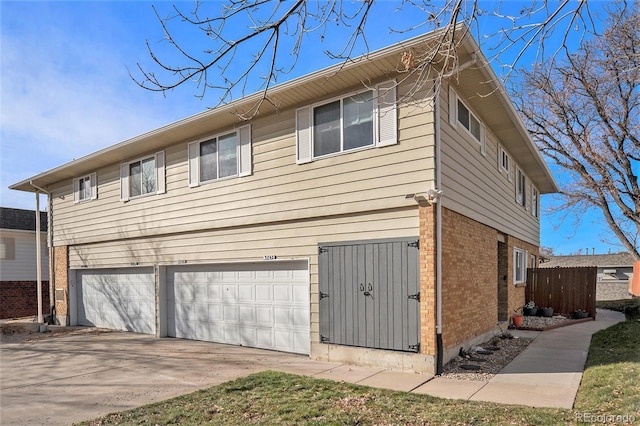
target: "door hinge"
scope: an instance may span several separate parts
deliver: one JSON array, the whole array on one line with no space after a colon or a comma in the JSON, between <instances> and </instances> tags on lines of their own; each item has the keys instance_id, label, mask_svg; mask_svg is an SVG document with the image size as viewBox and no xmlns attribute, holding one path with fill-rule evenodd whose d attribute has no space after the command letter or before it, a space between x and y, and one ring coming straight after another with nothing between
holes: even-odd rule
<instances>
[{"instance_id":1,"label":"door hinge","mask_svg":"<svg viewBox=\"0 0 640 426\"><path fill-rule=\"evenodd\" d=\"M321 291L319 294L320 299L328 298L329 296L329 294L327 293L325 293Z\"/></svg>"},{"instance_id":2,"label":"door hinge","mask_svg":"<svg viewBox=\"0 0 640 426\"><path fill-rule=\"evenodd\" d=\"M416 242L412 242L408 243L408 247L413 247L417 249L420 249L420 244L419 240L414 241Z\"/></svg>"},{"instance_id":3,"label":"door hinge","mask_svg":"<svg viewBox=\"0 0 640 426\"><path fill-rule=\"evenodd\" d=\"M419 292L415 294L408 295L408 299L413 299L419 302L420 302L420 292Z\"/></svg>"},{"instance_id":4,"label":"door hinge","mask_svg":"<svg viewBox=\"0 0 640 426\"><path fill-rule=\"evenodd\" d=\"M328 343L330 340L330 338L322 335L320 337L320 342L323 343Z\"/></svg>"},{"instance_id":5,"label":"door hinge","mask_svg":"<svg viewBox=\"0 0 640 426\"><path fill-rule=\"evenodd\" d=\"M320 254L328 252L328 248L322 247L318 247L318 255L322 255Z\"/></svg>"},{"instance_id":6,"label":"door hinge","mask_svg":"<svg viewBox=\"0 0 640 426\"><path fill-rule=\"evenodd\" d=\"M420 343L418 343L414 345L409 345L409 350L416 351L414 352L419 352L420 350Z\"/></svg>"}]
</instances>

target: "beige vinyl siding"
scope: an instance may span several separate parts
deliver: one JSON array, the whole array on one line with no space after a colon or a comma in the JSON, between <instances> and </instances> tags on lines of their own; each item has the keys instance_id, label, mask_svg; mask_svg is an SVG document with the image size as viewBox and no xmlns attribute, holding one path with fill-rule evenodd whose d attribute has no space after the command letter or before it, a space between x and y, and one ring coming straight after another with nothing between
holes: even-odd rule
<instances>
[{"instance_id":1,"label":"beige vinyl siding","mask_svg":"<svg viewBox=\"0 0 640 426\"><path fill-rule=\"evenodd\" d=\"M417 206L409 207L363 214L283 223L258 225L249 227L215 230L176 235L129 240L122 240L103 243L71 246L69 253L70 268L75 269L85 265L92 268L109 267L127 267L137 264L143 266L154 264L182 264L235 262L242 261L263 262L263 256L276 256L280 259L309 259L311 291L311 342L319 342L318 297L318 243L340 241L400 237L416 237L420 234Z\"/></svg>"},{"instance_id":2,"label":"beige vinyl siding","mask_svg":"<svg viewBox=\"0 0 640 426\"><path fill-rule=\"evenodd\" d=\"M322 159L303 165L296 164L295 149L295 109L252 121L253 175L245 177L235 177L203 184L195 188L188 188L187 145L190 139L165 148L167 193L146 196L124 203L120 202L119 163L97 170L98 186L98 199L79 205L73 203L71 179L53 188L56 232L53 245L93 243L146 236L177 234L198 231L349 214L406 207L416 202L404 199L404 194L422 192L430 187L434 177L433 124L431 111L416 105L402 107L399 112L399 144L380 148L371 148ZM226 130L212 127L211 134Z\"/></svg>"},{"instance_id":3,"label":"beige vinyl siding","mask_svg":"<svg viewBox=\"0 0 640 426\"><path fill-rule=\"evenodd\" d=\"M36 260L36 237L35 232L23 231L1 230L0 237L13 239L14 247L14 259L0 260L0 281L34 281L37 279ZM42 265L42 280L48 280L48 259L47 234L43 232L41 235L41 245L42 255L41 259Z\"/></svg>"},{"instance_id":4,"label":"beige vinyl siding","mask_svg":"<svg viewBox=\"0 0 640 426\"><path fill-rule=\"evenodd\" d=\"M498 141L489 127L485 132L486 156L481 153L481 145L458 124L458 130L449 125L448 90L441 90L441 134L443 206L469 217L479 222L522 240L538 245L540 232L539 220L531 215L531 183L527 178L527 210L516 202L516 187L515 170L518 160L510 154L512 161L512 173L514 177L510 182L506 175L500 172L498 160ZM473 111L478 117L482 118L478 111Z\"/></svg>"}]
</instances>

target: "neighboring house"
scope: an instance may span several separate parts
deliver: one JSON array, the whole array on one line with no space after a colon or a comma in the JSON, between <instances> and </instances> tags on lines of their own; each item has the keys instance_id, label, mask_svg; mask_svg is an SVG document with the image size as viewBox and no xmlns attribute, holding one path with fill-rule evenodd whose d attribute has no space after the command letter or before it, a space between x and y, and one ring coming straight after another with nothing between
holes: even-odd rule
<instances>
[{"instance_id":1,"label":"neighboring house","mask_svg":"<svg viewBox=\"0 0 640 426\"><path fill-rule=\"evenodd\" d=\"M627 252L618 252L620 253L589 255L570 255L550 256L548 261L540 264L539 267L543 268L566 267L597 267L596 300L615 300L631 298L630 287L630 282L633 276L633 269L634 259L632 255Z\"/></svg>"},{"instance_id":2,"label":"neighboring house","mask_svg":"<svg viewBox=\"0 0 640 426\"><path fill-rule=\"evenodd\" d=\"M36 211L0 207L0 319L38 315L36 252ZM42 271L42 293L43 307L49 307L48 261L47 234L47 212L41 212L40 228L42 241L42 264L46 266Z\"/></svg>"},{"instance_id":3,"label":"neighboring house","mask_svg":"<svg viewBox=\"0 0 640 426\"><path fill-rule=\"evenodd\" d=\"M474 40L468 34L459 44L459 73L454 72L434 98L431 85L413 93L415 78L396 70L404 51L418 54L434 36L429 34L389 47L343 65L331 67L271 88L268 95L278 103L277 112L266 101L252 120L242 121L237 113L251 109L262 94L256 94L185 119L102 150L12 185L13 189L34 192L32 184L49 191L52 216L57 319L60 323L94 325L147 333L309 354L312 358L430 372L458 353L459 348L492 336L497 323L523 304L526 270L538 257L540 225L539 195L558 191L552 176Z\"/></svg>"}]
</instances>

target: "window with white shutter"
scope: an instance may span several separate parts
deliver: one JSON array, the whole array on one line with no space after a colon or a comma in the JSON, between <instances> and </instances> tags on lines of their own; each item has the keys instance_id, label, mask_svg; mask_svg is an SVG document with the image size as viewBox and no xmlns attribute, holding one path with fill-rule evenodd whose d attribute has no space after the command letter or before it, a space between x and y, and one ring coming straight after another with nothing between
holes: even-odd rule
<instances>
[{"instance_id":1,"label":"window with white shutter","mask_svg":"<svg viewBox=\"0 0 640 426\"><path fill-rule=\"evenodd\" d=\"M233 131L219 134L189 143L188 148L189 182L189 186L192 187L226 178L252 175L252 154L251 131L250 125L245 125Z\"/></svg>"},{"instance_id":2,"label":"window with white shutter","mask_svg":"<svg viewBox=\"0 0 640 426\"><path fill-rule=\"evenodd\" d=\"M73 179L73 185L74 203L78 203L93 200L97 198L97 177L96 173L91 173L91 174L78 178Z\"/></svg>"},{"instance_id":3,"label":"window with white shutter","mask_svg":"<svg viewBox=\"0 0 640 426\"><path fill-rule=\"evenodd\" d=\"M127 201L131 199L137 198L154 194L161 194L166 192L165 171L165 155L163 150L156 154L138 159L122 164L120 169L121 195L121 201Z\"/></svg>"},{"instance_id":4,"label":"window with white shutter","mask_svg":"<svg viewBox=\"0 0 640 426\"><path fill-rule=\"evenodd\" d=\"M396 82L390 81L379 84L375 89L368 89L300 108L296 112L296 163L301 164L309 162L315 159L367 148L387 146L398 143L397 126Z\"/></svg>"}]
</instances>

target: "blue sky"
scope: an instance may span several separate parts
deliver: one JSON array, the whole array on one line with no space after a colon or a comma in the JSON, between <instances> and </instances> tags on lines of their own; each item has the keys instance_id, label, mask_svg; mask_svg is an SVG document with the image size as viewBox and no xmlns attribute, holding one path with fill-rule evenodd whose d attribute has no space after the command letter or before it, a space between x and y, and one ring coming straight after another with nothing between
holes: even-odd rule
<instances>
[{"instance_id":1,"label":"blue sky","mask_svg":"<svg viewBox=\"0 0 640 426\"><path fill-rule=\"evenodd\" d=\"M134 70L137 62L148 65L150 61L145 45L147 38L154 47L162 48L162 31L151 8L151 1L49 1L21 2L0 1L0 206L35 209L34 195L8 190L8 186L29 177L118 142L197 113L216 104L213 99L198 100L193 87L183 87L164 95L139 89L129 77L128 69ZM584 216L576 228L573 217L562 220L562 215L549 215L544 210L553 202L549 196L542 196L542 245L564 254L595 248L597 253L623 249L603 241L616 241L598 212L593 212ZM418 33L390 35L386 29L390 26L402 27L410 16L394 11L399 1L381 2L385 12L369 22L369 28L381 28L367 33L371 49L379 48ZM294 71L279 82L331 64L326 56L317 53L319 46L309 46ZM161 13L168 13L171 2L154 2ZM493 23L481 20L480 32L488 31ZM188 10L192 2L180 2L181 8ZM331 38L320 48L332 45ZM485 2L488 9L493 2Z\"/></svg>"}]
</instances>

